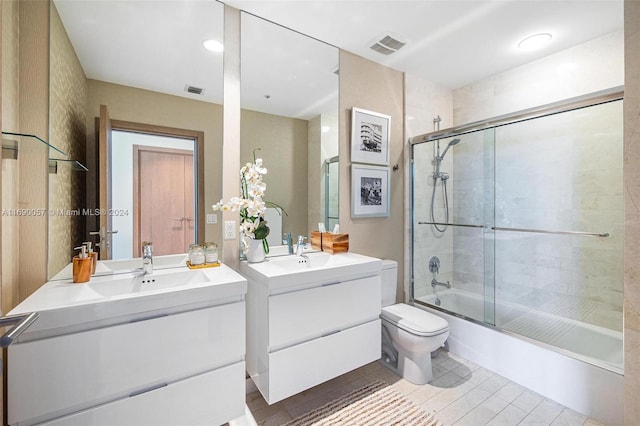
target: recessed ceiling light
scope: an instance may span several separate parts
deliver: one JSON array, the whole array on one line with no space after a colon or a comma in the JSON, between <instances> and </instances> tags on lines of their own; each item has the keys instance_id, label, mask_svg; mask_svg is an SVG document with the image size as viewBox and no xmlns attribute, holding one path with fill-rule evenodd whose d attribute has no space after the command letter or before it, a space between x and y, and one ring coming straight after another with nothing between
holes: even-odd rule
<instances>
[{"instance_id":1,"label":"recessed ceiling light","mask_svg":"<svg viewBox=\"0 0 640 426\"><path fill-rule=\"evenodd\" d=\"M208 50L212 52L219 53L223 51L224 47L222 43L216 40L211 39L203 42L203 46Z\"/></svg>"},{"instance_id":2,"label":"recessed ceiling light","mask_svg":"<svg viewBox=\"0 0 640 426\"><path fill-rule=\"evenodd\" d=\"M518 43L518 48L528 51L536 50L541 48L548 44L552 38L552 35L548 33L540 33L527 37Z\"/></svg>"}]
</instances>

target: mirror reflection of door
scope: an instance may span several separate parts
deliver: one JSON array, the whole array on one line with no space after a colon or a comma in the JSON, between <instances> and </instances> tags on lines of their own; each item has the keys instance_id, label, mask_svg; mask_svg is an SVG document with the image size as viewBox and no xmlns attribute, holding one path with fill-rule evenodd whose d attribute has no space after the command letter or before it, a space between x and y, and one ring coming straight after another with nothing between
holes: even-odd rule
<instances>
[{"instance_id":1,"label":"mirror reflection of door","mask_svg":"<svg viewBox=\"0 0 640 426\"><path fill-rule=\"evenodd\" d=\"M158 255L186 252L189 245L195 243L195 233L194 222L195 210L193 192L193 150L184 150L161 148L154 146L133 145L133 241L134 253L141 253L140 241L153 241L154 253Z\"/></svg>"},{"instance_id":2,"label":"mirror reflection of door","mask_svg":"<svg viewBox=\"0 0 640 426\"><path fill-rule=\"evenodd\" d=\"M141 241L152 241L155 255L185 253L189 245L196 241L195 224L196 212L194 190L194 140L167 136L114 130L112 134L112 198L113 226L119 233L112 235L113 259L140 257Z\"/></svg>"}]
</instances>

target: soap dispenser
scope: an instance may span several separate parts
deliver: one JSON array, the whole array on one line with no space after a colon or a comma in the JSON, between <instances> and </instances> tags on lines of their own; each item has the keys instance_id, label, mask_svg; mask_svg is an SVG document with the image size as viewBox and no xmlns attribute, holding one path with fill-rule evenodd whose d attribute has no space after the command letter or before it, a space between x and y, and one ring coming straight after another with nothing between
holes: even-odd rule
<instances>
[{"instance_id":1,"label":"soap dispenser","mask_svg":"<svg viewBox=\"0 0 640 426\"><path fill-rule=\"evenodd\" d=\"M73 257L73 271L72 271L74 283L83 283L89 281L91 275L92 267L92 259L88 255L86 251L87 247L83 245L79 247L74 248L74 250L80 250L80 253L76 256Z\"/></svg>"},{"instance_id":2,"label":"soap dispenser","mask_svg":"<svg viewBox=\"0 0 640 426\"><path fill-rule=\"evenodd\" d=\"M92 270L91 275L95 274L97 263L97 252L94 252L93 248L92 247L92 242L88 241L90 242L84 242L83 245L87 247L87 255L92 261Z\"/></svg>"}]
</instances>

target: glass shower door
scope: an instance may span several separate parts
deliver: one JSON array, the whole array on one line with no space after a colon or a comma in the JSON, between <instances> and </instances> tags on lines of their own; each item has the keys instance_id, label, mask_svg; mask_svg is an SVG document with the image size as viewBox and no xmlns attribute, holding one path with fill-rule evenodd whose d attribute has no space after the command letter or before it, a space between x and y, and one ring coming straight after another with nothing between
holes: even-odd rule
<instances>
[{"instance_id":1,"label":"glass shower door","mask_svg":"<svg viewBox=\"0 0 640 426\"><path fill-rule=\"evenodd\" d=\"M623 221L622 154L622 101L616 101L504 126L496 129L495 181L495 252L496 326L538 341L579 353L589 342L580 340L579 334L586 327L615 331L622 330L622 255ZM609 344L595 345L610 348Z\"/></svg>"},{"instance_id":2,"label":"glass shower door","mask_svg":"<svg viewBox=\"0 0 640 426\"><path fill-rule=\"evenodd\" d=\"M489 129L423 143L412 146L413 254L414 299L418 300L479 321L493 324L493 246L487 243L486 232L492 233L491 229L493 217L493 151L494 129Z\"/></svg>"}]
</instances>

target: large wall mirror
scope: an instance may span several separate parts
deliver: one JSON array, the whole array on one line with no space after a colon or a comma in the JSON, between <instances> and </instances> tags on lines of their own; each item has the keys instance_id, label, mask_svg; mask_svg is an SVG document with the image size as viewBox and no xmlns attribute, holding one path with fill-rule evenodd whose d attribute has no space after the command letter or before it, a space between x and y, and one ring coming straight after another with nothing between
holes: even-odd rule
<instances>
[{"instance_id":1,"label":"large wall mirror","mask_svg":"<svg viewBox=\"0 0 640 426\"><path fill-rule=\"evenodd\" d=\"M74 157L82 159L90 171L82 174L59 167L49 178L49 201L52 214L49 218L49 278L53 276L70 262L72 247L82 241L102 242L102 258L124 259L138 257L141 240L153 240L155 254L186 253L190 241L222 243L220 222L209 207L222 197L222 52L205 49L204 41L223 42L224 5L216 1L98 1L54 0L51 5L50 82L50 139L54 145L67 148ZM112 145L105 151L101 150L102 142ZM101 235L88 235L95 230Z\"/></svg>"},{"instance_id":2,"label":"large wall mirror","mask_svg":"<svg viewBox=\"0 0 640 426\"><path fill-rule=\"evenodd\" d=\"M271 229L269 245L282 245L282 233L308 236L311 230L316 230L322 221L329 231L338 220L337 209L338 197L338 67L339 53L338 48L244 12L241 16L241 160L242 164L252 161L254 150L261 149L258 153L268 171L264 179L267 185L265 199L283 207L287 214L280 216L275 212L267 212L267 220Z\"/></svg>"}]
</instances>

